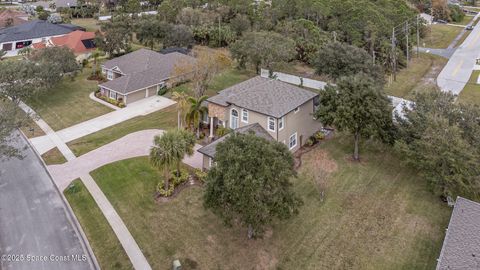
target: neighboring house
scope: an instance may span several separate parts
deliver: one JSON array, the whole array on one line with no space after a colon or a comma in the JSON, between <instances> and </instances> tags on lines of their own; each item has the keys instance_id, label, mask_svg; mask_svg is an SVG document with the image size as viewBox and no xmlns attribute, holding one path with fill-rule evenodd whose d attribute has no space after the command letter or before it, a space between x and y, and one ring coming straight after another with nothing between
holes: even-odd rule
<instances>
[{"instance_id":1,"label":"neighboring house","mask_svg":"<svg viewBox=\"0 0 480 270\"><path fill-rule=\"evenodd\" d=\"M438 260L437 270L458 269L480 269L480 203L476 202L460 197L458 197L455 204L446 234L440 256Z\"/></svg>"},{"instance_id":2,"label":"neighboring house","mask_svg":"<svg viewBox=\"0 0 480 270\"><path fill-rule=\"evenodd\" d=\"M179 53L162 54L146 49L141 49L105 62L102 66L102 72L109 81L99 85L101 94L115 100L121 101L126 105L144 98L156 95L161 88L170 87L177 82L185 80L188 74L175 75L175 67L184 63L190 63L196 59L193 57Z\"/></svg>"},{"instance_id":3,"label":"neighboring house","mask_svg":"<svg viewBox=\"0 0 480 270\"><path fill-rule=\"evenodd\" d=\"M7 9L3 10L0 10L0 29L7 27L10 27L20 25L27 22L28 20L29 15L28 14L24 12L11 9Z\"/></svg>"},{"instance_id":4,"label":"neighboring house","mask_svg":"<svg viewBox=\"0 0 480 270\"><path fill-rule=\"evenodd\" d=\"M273 79L258 76L221 91L218 95L208 98L208 118L203 121L210 124L210 138L214 138L214 128L221 126L236 130L252 124L258 123L271 138L286 145L293 153L304 145L310 136L321 129L322 125L314 119L314 113L318 105L318 94L288 83ZM204 162L204 169L208 169L211 162ZM205 154L208 158L212 157Z\"/></svg>"},{"instance_id":5,"label":"neighboring house","mask_svg":"<svg viewBox=\"0 0 480 270\"><path fill-rule=\"evenodd\" d=\"M30 2L26 4L29 5L33 7L34 9L38 7L38 6L42 6L45 10L54 12L55 11L59 8L73 8L77 6L77 0L56 0L52 1L44 1Z\"/></svg>"},{"instance_id":6,"label":"neighboring house","mask_svg":"<svg viewBox=\"0 0 480 270\"><path fill-rule=\"evenodd\" d=\"M49 41L52 38L62 36L77 30L85 31L85 28L70 24L54 24L41 20L34 20L17 26L0 29L0 48L7 52L6 56L15 56L23 48L28 47L34 43L45 42Z\"/></svg>"},{"instance_id":7,"label":"neighboring house","mask_svg":"<svg viewBox=\"0 0 480 270\"><path fill-rule=\"evenodd\" d=\"M89 57L91 53L96 47L94 42L95 36L95 32L86 32L78 30L65 35L52 38L43 42L34 43L32 48L39 49L48 47L61 46L67 47L71 49L77 57L77 60L80 61Z\"/></svg>"}]
</instances>

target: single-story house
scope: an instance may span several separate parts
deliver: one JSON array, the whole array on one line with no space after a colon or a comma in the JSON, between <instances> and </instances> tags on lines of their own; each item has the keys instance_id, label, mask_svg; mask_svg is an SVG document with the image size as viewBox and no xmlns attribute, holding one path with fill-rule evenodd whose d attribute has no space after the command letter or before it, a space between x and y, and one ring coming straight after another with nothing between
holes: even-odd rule
<instances>
[{"instance_id":1,"label":"single-story house","mask_svg":"<svg viewBox=\"0 0 480 270\"><path fill-rule=\"evenodd\" d=\"M258 76L221 91L216 95L207 99L208 115L203 121L209 123L210 136L213 140L216 127L221 126L235 130L257 123L273 140L285 144L293 153L307 142L308 138L314 134L322 128L322 124L315 120L314 114L319 104L318 93L284 82L274 79ZM203 149L204 155L204 169L210 168L212 156ZM215 141L203 148L207 148L211 148L217 142Z\"/></svg>"},{"instance_id":2,"label":"single-story house","mask_svg":"<svg viewBox=\"0 0 480 270\"><path fill-rule=\"evenodd\" d=\"M95 38L95 33L82 31L78 30L62 36L52 38L43 42L34 43L32 48L39 49L49 47L59 46L63 46L71 49L77 57L78 62L88 58L93 50L96 48L94 40Z\"/></svg>"},{"instance_id":3,"label":"single-story house","mask_svg":"<svg viewBox=\"0 0 480 270\"><path fill-rule=\"evenodd\" d=\"M3 9L5 10L0 10L0 29L4 28L9 27L20 25L27 22L29 17L30 16L26 13L21 11L10 9Z\"/></svg>"},{"instance_id":4,"label":"single-story house","mask_svg":"<svg viewBox=\"0 0 480 270\"><path fill-rule=\"evenodd\" d=\"M178 82L184 80L188 77L188 73L182 74L175 74L177 65L181 65L184 63L191 63L196 58L176 52L165 54L161 54L151 50L145 49L141 49L105 62L102 66L102 72L106 77L108 81L99 85L101 94L115 100L121 101L126 105L144 98L157 95L160 90L165 87L169 87Z\"/></svg>"},{"instance_id":5,"label":"single-story house","mask_svg":"<svg viewBox=\"0 0 480 270\"><path fill-rule=\"evenodd\" d=\"M443 245L437 265L437 270L464 269L480 269L480 203L476 202L460 197L458 197L456 201L446 233Z\"/></svg>"},{"instance_id":6,"label":"single-story house","mask_svg":"<svg viewBox=\"0 0 480 270\"><path fill-rule=\"evenodd\" d=\"M82 27L70 24L54 24L41 20L34 20L23 24L11 27L0 29L0 48L7 52L6 56L14 56L18 54L19 50L30 46L34 43L45 42L49 41L51 38L65 35L77 30L86 31Z\"/></svg>"}]
</instances>

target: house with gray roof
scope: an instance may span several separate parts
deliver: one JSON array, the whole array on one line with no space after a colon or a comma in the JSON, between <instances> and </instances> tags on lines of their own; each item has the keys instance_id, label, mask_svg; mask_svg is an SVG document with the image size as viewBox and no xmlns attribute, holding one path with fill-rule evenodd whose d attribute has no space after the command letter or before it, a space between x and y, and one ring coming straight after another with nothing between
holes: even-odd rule
<instances>
[{"instance_id":1,"label":"house with gray roof","mask_svg":"<svg viewBox=\"0 0 480 270\"><path fill-rule=\"evenodd\" d=\"M65 35L77 30L86 31L82 27L70 24L54 24L41 20L33 20L16 26L0 29L0 48L7 52L6 56L14 56L18 54L19 50L28 47L34 43L45 42L49 41L51 38Z\"/></svg>"},{"instance_id":2,"label":"house with gray roof","mask_svg":"<svg viewBox=\"0 0 480 270\"><path fill-rule=\"evenodd\" d=\"M456 201L446 233L442 249L438 259L437 270L472 269L480 269L480 203L476 202L460 197L458 197Z\"/></svg>"},{"instance_id":3,"label":"house with gray roof","mask_svg":"<svg viewBox=\"0 0 480 270\"><path fill-rule=\"evenodd\" d=\"M254 132L261 134L268 134L273 140L283 143L293 152L305 144L309 137L321 129L322 125L313 117L318 105L318 93L278 80L262 76L257 76L221 91L216 95L207 99L208 115L203 121L210 126L210 139L214 139L215 129L220 126L234 130L242 129L253 124L257 127L263 129L263 132ZM204 156L204 169L208 169L214 157L209 150L216 141L205 147L201 152Z\"/></svg>"},{"instance_id":4,"label":"house with gray roof","mask_svg":"<svg viewBox=\"0 0 480 270\"><path fill-rule=\"evenodd\" d=\"M171 87L173 84L188 79L188 72L177 74L175 67L191 63L196 60L193 57L176 52L165 54L161 54L151 50L145 49L141 49L105 62L102 66L102 72L106 77L108 81L99 85L101 94L115 100L121 101L126 105L144 98L156 95L163 87Z\"/></svg>"}]
</instances>

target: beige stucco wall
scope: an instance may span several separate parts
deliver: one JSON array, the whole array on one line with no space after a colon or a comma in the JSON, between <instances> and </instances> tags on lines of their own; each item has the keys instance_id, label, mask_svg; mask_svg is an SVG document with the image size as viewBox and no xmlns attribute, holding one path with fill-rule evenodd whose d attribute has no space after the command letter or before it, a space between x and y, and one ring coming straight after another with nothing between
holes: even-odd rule
<instances>
[{"instance_id":1,"label":"beige stucco wall","mask_svg":"<svg viewBox=\"0 0 480 270\"><path fill-rule=\"evenodd\" d=\"M210 168L210 157L206 156L207 155L202 155L203 157L202 169L205 170L211 169Z\"/></svg>"}]
</instances>

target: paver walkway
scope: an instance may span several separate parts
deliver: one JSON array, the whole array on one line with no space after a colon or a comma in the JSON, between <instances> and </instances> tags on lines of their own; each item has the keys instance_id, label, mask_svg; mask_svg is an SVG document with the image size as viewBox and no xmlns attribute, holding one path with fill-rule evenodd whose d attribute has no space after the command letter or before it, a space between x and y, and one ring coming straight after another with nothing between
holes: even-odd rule
<instances>
[{"instance_id":1,"label":"paver walkway","mask_svg":"<svg viewBox=\"0 0 480 270\"><path fill-rule=\"evenodd\" d=\"M59 138L65 143L85 136L130 119L135 117L149 114L165 108L176 103L168 98L166 98L159 96L153 96L133 103L120 110L114 111L87 121L75 125L58 131L56 132ZM40 154L42 154L53 148L57 145L48 135L32 138L31 141L32 143Z\"/></svg>"},{"instance_id":2,"label":"paver walkway","mask_svg":"<svg viewBox=\"0 0 480 270\"><path fill-rule=\"evenodd\" d=\"M91 151L75 159L59 165L50 165L48 168L53 177L56 184L62 190L68 187L69 183L82 175L87 174L96 169L110 163L130 158L142 156L148 156L150 149L153 144L154 137L163 133L163 130L153 129L131 133L115 141ZM201 169L202 165L202 155L197 151L202 145L196 145L194 149L194 155L185 158L183 162L192 167Z\"/></svg>"}]
</instances>

